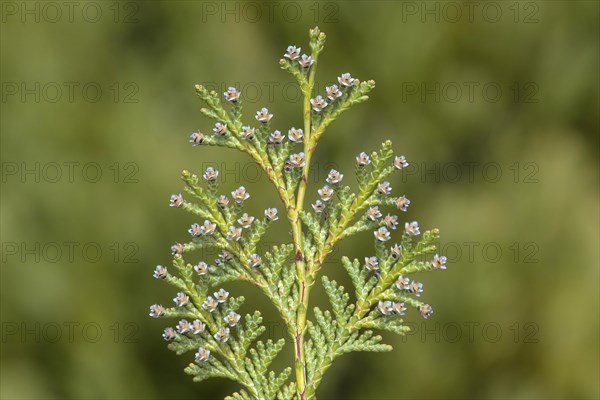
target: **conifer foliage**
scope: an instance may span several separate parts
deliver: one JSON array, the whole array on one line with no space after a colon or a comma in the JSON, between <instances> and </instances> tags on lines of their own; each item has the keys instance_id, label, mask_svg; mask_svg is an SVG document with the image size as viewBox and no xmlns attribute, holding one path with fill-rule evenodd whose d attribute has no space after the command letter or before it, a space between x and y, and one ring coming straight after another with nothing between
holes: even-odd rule
<instances>
[{"instance_id":1,"label":"conifer foliage","mask_svg":"<svg viewBox=\"0 0 600 400\"><path fill-rule=\"evenodd\" d=\"M407 213L410 202L405 196L392 196L391 176L409 165L404 156L395 155L389 140L370 154L363 152L356 156L354 175L357 182L356 193L343 183L349 173L332 170L317 192L320 200L306 206L305 197L312 156L320 139L330 124L351 107L368 99L368 93L376 86L373 80L361 81L344 72L319 95L315 86L316 69L326 35L315 28L310 31L309 53L304 55L300 47L289 46L279 64L295 78L303 95L303 127L285 129L283 133L272 126L273 115L267 107L256 111L254 126L242 124L243 94L232 86L222 95L197 84L196 92L205 106L200 111L214 123L212 133L194 132L189 140L193 146L222 146L246 153L264 172L277 191L281 205L268 205L263 215L253 216L244 211L244 205L253 198L247 187L223 188L219 186L219 171L211 167L197 173L182 171L185 193L171 195L170 206L188 211L193 217L188 241L171 245L172 267L156 266L154 276L174 287L173 307L157 304L150 306L150 317L171 319L177 326L165 328L163 335L170 349L191 359L186 371L197 382L216 376L227 378L242 386L227 399L316 399L316 389L333 361L345 353L360 351L382 352L392 350L374 331L389 331L402 335L409 329L403 325L403 316L412 309L426 319L433 313L431 306L419 300L424 286L409 277L415 273L446 268L446 258L435 253L439 233L436 228L421 233L418 221L407 221L402 225L394 211ZM285 340L261 340L265 328L261 314L241 297L232 297L224 287L231 281L248 282L264 293L275 306L287 328L295 361L294 366L276 372L270 368L274 359L284 348ZM354 287L347 289L323 275L322 266L338 241L357 234L372 235L374 250L363 261L342 257L342 263ZM264 250L261 239L274 223L289 223L292 232L288 241ZM314 318L308 319L310 291L319 282L323 285L330 303L312 308ZM198 249L214 248L220 253L216 260L200 260ZM396 231L400 241L391 244Z\"/></svg>"}]
</instances>

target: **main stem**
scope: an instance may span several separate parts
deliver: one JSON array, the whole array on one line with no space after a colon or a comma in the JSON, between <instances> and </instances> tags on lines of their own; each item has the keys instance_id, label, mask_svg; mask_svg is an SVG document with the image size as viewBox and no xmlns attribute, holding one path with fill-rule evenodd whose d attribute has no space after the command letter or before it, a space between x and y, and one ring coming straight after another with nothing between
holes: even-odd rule
<instances>
[{"instance_id":1,"label":"main stem","mask_svg":"<svg viewBox=\"0 0 600 400\"><path fill-rule=\"evenodd\" d=\"M306 323L310 289L312 284L309 264L307 267L302 247L302 224L298 214L303 208L308 176L310 168L311 157L314 150L311 140L311 107L310 100L314 83L314 79L317 61L315 57L308 79L302 89L304 97L303 109L304 129L304 145L305 163L299 185L296 206L294 212L293 237L296 249L296 266L299 289L298 307L296 315L296 330L294 340L295 368L297 390L299 399L304 400L307 389L308 382L304 349L304 337L306 329Z\"/></svg>"}]
</instances>

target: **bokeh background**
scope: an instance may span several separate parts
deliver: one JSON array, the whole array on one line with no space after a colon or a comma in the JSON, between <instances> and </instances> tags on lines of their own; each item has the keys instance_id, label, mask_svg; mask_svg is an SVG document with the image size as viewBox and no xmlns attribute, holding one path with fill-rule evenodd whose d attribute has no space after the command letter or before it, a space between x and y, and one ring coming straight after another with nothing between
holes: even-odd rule
<instances>
[{"instance_id":1,"label":"bokeh background","mask_svg":"<svg viewBox=\"0 0 600 400\"><path fill-rule=\"evenodd\" d=\"M181 192L180 170L200 171L210 164L222 169L224 191L244 183L252 195L247 207L254 213L278 204L274 191L243 155L211 148L192 148L187 141L193 129L210 130L210 122L201 116L193 85L201 82L221 91L233 83L244 91L247 121L263 105L275 112L273 126L283 131L301 123L301 105L291 77L279 69L278 62L289 43L307 49L308 28L317 25L329 36L316 79L321 89L343 72L379 83L369 102L356 107L332 125L317 151L310 200L332 165L351 177L356 153L375 149L387 137L412 163L410 170L392 180L394 191L413 200L407 218L442 230L441 250L450 257L448 271L420 276L425 285L424 297L436 310L427 322L413 312L406 316L415 333L405 338L383 335L396 349L388 354L352 354L340 359L326 377L318 393L324 399L477 398L567 399L599 397L599 188L598 184L599 92L599 2L593 1L400 2L390 1L240 3L183 1L107 2L1 2L1 156L2 160L1 227L2 256L1 277L2 358L0 387L2 399L99 399L220 398L238 389L233 382L214 380L195 385L183 370L193 356L179 357L167 349L160 335L168 322L147 317L149 304L170 303L174 290L151 278L155 264L169 264L171 243L185 239L193 217L167 206L170 194ZM282 337L282 326L265 296L244 285L227 285L230 292L248 297L244 310L263 309L271 337ZM362 236L341 245L323 272L348 285L348 279L336 259L342 254L361 258L372 253L372 239ZM268 240L281 241L290 231L281 219ZM276 363L277 369L290 362L292 349L289 345ZM317 288L312 303L324 302L322 289Z\"/></svg>"}]
</instances>

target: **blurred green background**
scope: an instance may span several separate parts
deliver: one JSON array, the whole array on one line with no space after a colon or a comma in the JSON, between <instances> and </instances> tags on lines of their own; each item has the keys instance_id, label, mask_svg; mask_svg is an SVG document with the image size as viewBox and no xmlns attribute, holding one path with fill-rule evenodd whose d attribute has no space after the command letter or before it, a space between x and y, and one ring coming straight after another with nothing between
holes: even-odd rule
<instances>
[{"instance_id":1,"label":"blurred green background","mask_svg":"<svg viewBox=\"0 0 600 400\"><path fill-rule=\"evenodd\" d=\"M595 1L489 2L400 2L388 1L247 3L176 1L120 2L1 2L1 157L2 161L1 226L2 257L1 278L2 357L0 386L2 399L97 399L220 398L238 389L233 382L214 380L195 385L182 370L193 358L178 356L168 350L160 335L168 322L147 317L150 303L170 304L173 290L151 278L154 265L170 263L170 244L185 240L193 217L167 207L170 194L182 191L181 169L199 172L209 164L221 168L227 192L244 183L252 195L247 207L254 213L278 204L276 194L244 156L231 151L191 147L186 141L194 129L210 130L211 123L201 116L193 85L200 82L222 91L232 83L243 89L247 122L262 105L276 114L272 126L283 131L300 124L302 108L290 77L277 64L289 43L307 49L308 28L318 24L329 37L316 76L321 89L343 72L378 82L370 101L356 107L331 126L317 152L310 201L332 165L351 178L355 154L375 149L387 137L412 164L409 171L392 179L393 192L413 200L406 218L442 230L441 250L449 256L448 271L420 276L426 288L423 296L436 310L427 322L413 312L406 316L415 333L405 338L383 335L395 348L392 353L344 355L328 373L318 393L322 399L473 398L599 398L599 189L598 185L599 79L599 3ZM371 237L361 236L343 244L322 271L349 286L349 281L336 259L372 255ZM227 285L230 292L248 297L243 310L263 309L272 337L282 337L282 327L265 296L244 285ZM268 240L278 241L290 231L281 219ZM276 367L289 363L292 349L288 344ZM324 301L321 287L317 289L312 304Z\"/></svg>"}]
</instances>

